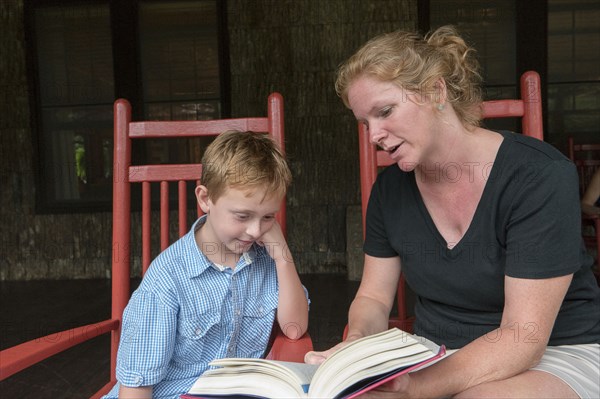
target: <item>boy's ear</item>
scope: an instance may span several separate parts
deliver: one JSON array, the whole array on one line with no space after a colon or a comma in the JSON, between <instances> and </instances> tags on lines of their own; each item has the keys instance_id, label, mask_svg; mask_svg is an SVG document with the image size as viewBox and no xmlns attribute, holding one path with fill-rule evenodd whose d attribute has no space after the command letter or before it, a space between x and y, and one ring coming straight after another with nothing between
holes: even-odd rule
<instances>
[{"instance_id":1,"label":"boy's ear","mask_svg":"<svg viewBox=\"0 0 600 399\"><path fill-rule=\"evenodd\" d=\"M204 213L208 214L209 212L209 202L208 191L206 187L202 185L198 185L195 190L195 193L197 201L200 207Z\"/></svg>"}]
</instances>

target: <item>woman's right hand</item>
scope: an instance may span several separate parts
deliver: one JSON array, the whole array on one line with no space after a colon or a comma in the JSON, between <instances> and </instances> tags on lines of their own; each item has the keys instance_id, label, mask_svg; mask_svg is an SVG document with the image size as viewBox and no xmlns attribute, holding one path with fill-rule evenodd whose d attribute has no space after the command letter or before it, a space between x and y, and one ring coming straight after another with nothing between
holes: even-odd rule
<instances>
[{"instance_id":1,"label":"woman's right hand","mask_svg":"<svg viewBox=\"0 0 600 399\"><path fill-rule=\"evenodd\" d=\"M348 341L344 341L339 343L333 347L327 350L323 351L311 351L306 353L304 359L305 363L310 364L319 365L322 363L334 353L338 350L350 343Z\"/></svg>"},{"instance_id":2,"label":"woman's right hand","mask_svg":"<svg viewBox=\"0 0 600 399\"><path fill-rule=\"evenodd\" d=\"M311 351L306 353L304 359L305 363L310 364L320 365L322 363L333 354L337 351L341 349L360 337L349 337L344 341L339 343L333 347L327 350L323 351Z\"/></svg>"}]
</instances>

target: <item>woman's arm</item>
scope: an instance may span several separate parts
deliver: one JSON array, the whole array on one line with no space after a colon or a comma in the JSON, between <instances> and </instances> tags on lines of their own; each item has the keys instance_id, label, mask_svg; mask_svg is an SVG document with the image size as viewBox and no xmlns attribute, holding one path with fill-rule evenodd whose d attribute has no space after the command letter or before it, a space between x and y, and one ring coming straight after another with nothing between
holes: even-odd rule
<instances>
[{"instance_id":1,"label":"woman's arm","mask_svg":"<svg viewBox=\"0 0 600 399\"><path fill-rule=\"evenodd\" d=\"M389 317L394 301L400 275L400 257L384 258L377 258L365 254L364 268L360 286L350 308L348 318L348 332L346 340L353 340L387 330Z\"/></svg>"},{"instance_id":2,"label":"woman's arm","mask_svg":"<svg viewBox=\"0 0 600 399\"><path fill-rule=\"evenodd\" d=\"M546 348L558 312L571 281L573 275L569 275L554 278L534 280L505 277L505 306L500 328L493 331L477 339L452 355L431 366L411 374L408 384L403 384L405 397L437 397L455 394L486 382L503 380L522 373L538 363Z\"/></svg>"},{"instance_id":3,"label":"woman's arm","mask_svg":"<svg viewBox=\"0 0 600 399\"><path fill-rule=\"evenodd\" d=\"M359 289L350 307L348 319L348 330L345 341L325 351L319 352L308 352L305 357L305 362L311 364L320 364L328 357L351 341L386 330L388 326L389 316L396 293L398 280L400 275L400 257L386 258L377 258L365 255L364 269Z\"/></svg>"}]
</instances>

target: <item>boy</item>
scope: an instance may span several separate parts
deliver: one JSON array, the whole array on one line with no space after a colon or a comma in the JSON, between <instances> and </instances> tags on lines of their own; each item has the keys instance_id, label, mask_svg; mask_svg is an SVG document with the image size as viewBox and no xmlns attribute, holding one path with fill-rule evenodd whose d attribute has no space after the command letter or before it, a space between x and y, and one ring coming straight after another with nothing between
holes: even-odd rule
<instances>
[{"instance_id":1,"label":"boy","mask_svg":"<svg viewBox=\"0 0 600 399\"><path fill-rule=\"evenodd\" d=\"M230 131L219 135L207 149L202 161L203 165L201 184L195 190L197 200L205 215L196 221L189 232L159 255L152 263L124 312L122 333L117 360L117 384L105 398L138 398L179 398L207 368L212 359L227 357L261 357L265 351L275 317L283 332L290 338L299 338L308 328L308 301L284 237L275 217L291 179L291 173L283 156L273 141L266 135L249 132Z\"/></svg>"}]
</instances>

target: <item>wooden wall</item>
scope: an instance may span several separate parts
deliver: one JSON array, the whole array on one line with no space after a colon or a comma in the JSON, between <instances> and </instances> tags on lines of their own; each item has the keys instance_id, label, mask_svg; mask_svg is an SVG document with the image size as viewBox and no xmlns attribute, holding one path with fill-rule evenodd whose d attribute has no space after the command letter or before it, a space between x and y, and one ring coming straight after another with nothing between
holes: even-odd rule
<instances>
[{"instance_id":1,"label":"wooden wall","mask_svg":"<svg viewBox=\"0 0 600 399\"><path fill-rule=\"evenodd\" d=\"M285 101L286 147L294 179L288 198L288 229L290 245L301 273L346 273L346 210L359 203L358 165L356 131L356 122L334 93L333 84L336 67L362 43L376 34L401 28L415 29L417 25L416 0L227 0L227 13L230 44L232 116L264 114L268 92L281 92ZM0 280L106 278L110 276L111 238L111 213L37 214L35 210L34 139L31 129L29 91L27 84L23 22L23 0L0 2L0 54L1 103L0 132Z\"/></svg>"},{"instance_id":2,"label":"wooden wall","mask_svg":"<svg viewBox=\"0 0 600 399\"><path fill-rule=\"evenodd\" d=\"M346 263L346 207L360 202L356 122L350 111L345 108L335 93L333 86L337 66L369 38L381 32L402 28L416 29L416 1L400 0L334 0L260 1L228 0L232 96L232 113L240 115L260 112L264 107L264 99L269 91L279 91L285 99L286 143L294 180L288 195L288 228L290 244L300 270L304 272L322 272L345 273Z\"/></svg>"}]
</instances>

